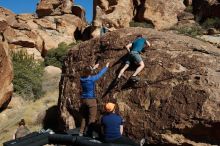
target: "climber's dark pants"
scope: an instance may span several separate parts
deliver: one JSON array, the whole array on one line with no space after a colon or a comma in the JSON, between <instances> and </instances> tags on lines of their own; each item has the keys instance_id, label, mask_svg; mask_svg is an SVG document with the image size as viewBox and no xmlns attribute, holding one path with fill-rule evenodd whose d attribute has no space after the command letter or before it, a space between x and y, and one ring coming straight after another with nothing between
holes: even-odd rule
<instances>
[{"instance_id":1,"label":"climber's dark pants","mask_svg":"<svg viewBox=\"0 0 220 146\"><path fill-rule=\"evenodd\" d=\"M86 126L88 126L87 134L90 135L91 135L95 121L96 121L97 111L97 102L95 98L91 99L81 99L81 103L80 112L82 116L82 120L80 128L80 133L85 133L86 131Z\"/></svg>"}]
</instances>

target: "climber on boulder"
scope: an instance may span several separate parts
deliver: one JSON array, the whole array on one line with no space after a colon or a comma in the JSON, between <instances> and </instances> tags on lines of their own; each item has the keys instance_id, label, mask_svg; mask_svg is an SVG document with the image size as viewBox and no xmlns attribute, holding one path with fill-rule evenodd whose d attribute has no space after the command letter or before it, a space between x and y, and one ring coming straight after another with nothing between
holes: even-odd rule
<instances>
[{"instance_id":1,"label":"climber on boulder","mask_svg":"<svg viewBox=\"0 0 220 146\"><path fill-rule=\"evenodd\" d=\"M136 77L143 69L145 65L142 59L140 54L143 50L146 44L148 48L149 47L152 45L147 41L148 40L142 37L144 36L140 35L137 35L137 37L133 42L128 44L126 47L127 51L128 49L129 54L127 59L125 63L125 66L121 69L119 73L118 78L122 78L121 77L126 69L128 69L128 68L132 62L137 63L139 66L131 77L130 79L134 80L132 81L137 81L137 77Z\"/></svg>"},{"instance_id":2,"label":"climber on boulder","mask_svg":"<svg viewBox=\"0 0 220 146\"><path fill-rule=\"evenodd\" d=\"M103 22L100 30L100 37L101 37L106 33L112 30L110 29L109 28L109 24L105 24Z\"/></svg>"},{"instance_id":3,"label":"climber on boulder","mask_svg":"<svg viewBox=\"0 0 220 146\"><path fill-rule=\"evenodd\" d=\"M87 134L88 136L92 136L93 128L93 126L96 120L97 110L97 104L95 92L95 85L96 81L100 79L106 72L107 71L109 66L109 61L104 68L97 74L96 75L92 75L94 69L98 67L99 65L100 64L96 64L93 68L90 66L86 66L83 70L80 79L81 86L82 90L81 95L81 101L80 112L82 116L82 120L80 128L80 132L79 135L82 136L84 135L82 134ZM86 132L86 124L87 126L88 128ZM86 123L86 121L88 118L88 122Z\"/></svg>"}]
</instances>

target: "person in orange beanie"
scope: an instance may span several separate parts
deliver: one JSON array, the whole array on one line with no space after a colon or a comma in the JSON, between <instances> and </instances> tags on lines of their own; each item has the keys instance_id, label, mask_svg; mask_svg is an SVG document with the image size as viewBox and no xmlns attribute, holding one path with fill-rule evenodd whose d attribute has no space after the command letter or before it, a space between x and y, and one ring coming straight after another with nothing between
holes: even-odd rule
<instances>
[{"instance_id":1,"label":"person in orange beanie","mask_svg":"<svg viewBox=\"0 0 220 146\"><path fill-rule=\"evenodd\" d=\"M122 136L123 132L123 120L121 116L115 113L116 104L110 102L106 104L105 107L106 114L102 117L101 121L102 129L104 137L104 142L108 143L123 144L127 144L133 146L139 146L139 145L135 143L130 139L128 137Z\"/></svg>"}]
</instances>

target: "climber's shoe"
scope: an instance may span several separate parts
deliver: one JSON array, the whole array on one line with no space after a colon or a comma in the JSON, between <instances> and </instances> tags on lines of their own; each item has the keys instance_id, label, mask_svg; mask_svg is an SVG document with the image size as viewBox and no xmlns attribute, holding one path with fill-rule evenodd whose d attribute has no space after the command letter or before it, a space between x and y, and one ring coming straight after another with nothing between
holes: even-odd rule
<instances>
[{"instance_id":1,"label":"climber's shoe","mask_svg":"<svg viewBox=\"0 0 220 146\"><path fill-rule=\"evenodd\" d=\"M132 76L131 75L130 80L135 83L139 81L141 81L139 80L141 79L136 76Z\"/></svg>"}]
</instances>

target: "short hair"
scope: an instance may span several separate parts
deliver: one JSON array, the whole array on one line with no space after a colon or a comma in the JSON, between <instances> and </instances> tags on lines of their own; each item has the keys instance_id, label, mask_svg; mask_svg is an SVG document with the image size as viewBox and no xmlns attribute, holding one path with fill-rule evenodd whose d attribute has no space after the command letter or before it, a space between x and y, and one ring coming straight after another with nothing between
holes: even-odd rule
<instances>
[{"instance_id":1,"label":"short hair","mask_svg":"<svg viewBox=\"0 0 220 146\"><path fill-rule=\"evenodd\" d=\"M21 119L20 123L19 121L19 126L24 125L25 125L25 120L23 119Z\"/></svg>"},{"instance_id":2,"label":"short hair","mask_svg":"<svg viewBox=\"0 0 220 146\"><path fill-rule=\"evenodd\" d=\"M92 70L91 66L85 66L82 71L81 76L85 76L86 77L92 74L93 73Z\"/></svg>"},{"instance_id":3,"label":"short hair","mask_svg":"<svg viewBox=\"0 0 220 146\"><path fill-rule=\"evenodd\" d=\"M143 37L143 35L142 34L138 34L137 37Z\"/></svg>"}]
</instances>

